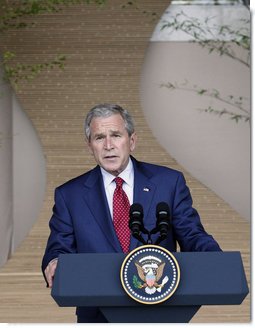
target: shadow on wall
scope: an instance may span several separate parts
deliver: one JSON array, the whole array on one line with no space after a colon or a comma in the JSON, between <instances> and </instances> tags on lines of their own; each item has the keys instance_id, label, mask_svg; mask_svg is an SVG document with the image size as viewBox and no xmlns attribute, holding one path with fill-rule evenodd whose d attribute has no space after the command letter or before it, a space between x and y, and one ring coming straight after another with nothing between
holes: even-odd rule
<instances>
[{"instance_id":1,"label":"shadow on wall","mask_svg":"<svg viewBox=\"0 0 255 328\"><path fill-rule=\"evenodd\" d=\"M33 225L38 218L38 214L41 208L44 197L46 182L46 176L45 161L39 139L30 121L24 113L15 96L8 85L1 83L0 108L0 185L1 185L0 198L0 266L4 265L8 258L17 248L26 236ZM0 76L1 82L3 77Z\"/></svg>"},{"instance_id":2,"label":"shadow on wall","mask_svg":"<svg viewBox=\"0 0 255 328\"><path fill-rule=\"evenodd\" d=\"M162 146L188 171L196 178L216 193L245 218L249 220L250 216L250 115L250 73L248 40L249 36L250 17L249 10L241 4L231 6L225 5L214 6L210 5L170 5L162 17L154 32L146 54L141 77L141 101L145 116L152 131ZM187 22L194 27L193 34L189 34L185 26ZM214 33L214 39L208 39L208 32L211 28ZM199 23L204 32L199 35L196 29ZM220 35L220 30L224 24L228 29ZM240 39L239 34L240 30L246 38ZM240 47L232 35L240 41ZM224 47L219 51L219 46ZM225 51L231 52L231 56Z\"/></svg>"}]
</instances>

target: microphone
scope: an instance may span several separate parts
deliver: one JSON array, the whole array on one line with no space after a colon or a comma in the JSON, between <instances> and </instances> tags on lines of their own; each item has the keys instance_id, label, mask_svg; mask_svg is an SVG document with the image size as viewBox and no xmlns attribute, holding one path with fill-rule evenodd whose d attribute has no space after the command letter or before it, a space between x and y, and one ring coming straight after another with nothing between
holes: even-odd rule
<instances>
[{"instance_id":1,"label":"microphone","mask_svg":"<svg viewBox=\"0 0 255 328\"><path fill-rule=\"evenodd\" d=\"M135 203L130 206L129 216L130 218L129 223L129 227L132 233L133 237L134 237L144 244L147 244L141 235L141 232L145 233L149 233L148 232L145 228L143 222L143 218L144 214L143 213L143 209L141 205L137 203Z\"/></svg>"},{"instance_id":2,"label":"microphone","mask_svg":"<svg viewBox=\"0 0 255 328\"><path fill-rule=\"evenodd\" d=\"M166 238L168 233L170 229L170 210L168 204L164 202L161 202L157 204L156 211L157 222L156 223L156 228L160 233L160 237L157 239L156 244L160 243L160 242Z\"/></svg>"}]
</instances>

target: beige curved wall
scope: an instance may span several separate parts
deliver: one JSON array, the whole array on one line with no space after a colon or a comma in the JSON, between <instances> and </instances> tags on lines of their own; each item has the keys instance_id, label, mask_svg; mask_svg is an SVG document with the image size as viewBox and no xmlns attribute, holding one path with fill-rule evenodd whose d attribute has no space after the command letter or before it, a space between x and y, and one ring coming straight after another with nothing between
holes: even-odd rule
<instances>
[{"instance_id":1,"label":"beige curved wall","mask_svg":"<svg viewBox=\"0 0 255 328\"><path fill-rule=\"evenodd\" d=\"M30 230L37 220L40 211L43 203L45 190L46 180L45 161L40 142L34 128L21 107L15 95L8 84L1 82L0 93L0 175L0 267L3 266L11 255L17 248L28 234Z\"/></svg>"},{"instance_id":2,"label":"beige curved wall","mask_svg":"<svg viewBox=\"0 0 255 328\"><path fill-rule=\"evenodd\" d=\"M234 5L227 2L223 5L213 5L215 1L206 1L207 5L179 5L177 0L167 8L154 30L145 57L141 79L141 101L146 119L153 133L164 148L188 171L196 178L221 197L246 219L250 221L250 159L250 122L244 119L250 118L250 54L246 47L238 46L231 40L240 40L238 33L250 36L250 14L248 9L239 2ZM234 115L239 115L238 121L233 119ZM207 44L202 44L200 40L206 40ZM174 28L171 24L175 24L179 28ZM168 27L163 28L167 21ZM217 46L222 52L216 51ZM223 49L221 41L225 42ZM214 111L209 113L209 108ZM224 110L224 114L218 115ZM199 21L200 28L197 27Z\"/></svg>"},{"instance_id":3,"label":"beige curved wall","mask_svg":"<svg viewBox=\"0 0 255 328\"><path fill-rule=\"evenodd\" d=\"M0 80L1 78L0 87L0 267L6 262L11 252L12 239L13 233L13 225L12 202L12 96L11 91L7 84L3 83L2 78L3 73L0 66Z\"/></svg>"},{"instance_id":4,"label":"beige curved wall","mask_svg":"<svg viewBox=\"0 0 255 328\"><path fill-rule=\"evenodd\" d=\"M250 69L230 60L221 58L218 54L208 55L208 51L195 44L191 44L187 42L173 42L150 42L144 62L141 83L141 100L145 117L153 133L163 147L191 174L222 198L244 218L250 221L250 183L251 179L250 172L250 124L241 120L237 123L225 115L221 116L203 112L199 110L211 106L220 110L223 106L233 112L233 107L209 97L202 97L189 90L195 84L207 90L219 89L222 95L241 95L247 99L250 99ZM182 88L174 90L159 86L163 83L182 84L186 81L190 81ZM250 110L249 100L247 106Z\"/></svg>"},{"instance_id":5,"label":"beige curved wall","mask_svg":"<svg viewBox=\"0 0 255 328\"><path fill-rule=\"evenodd\" d=\"M13 185L13 190L12 197L13 207L12 211L13 217L13 227L12 254L28 234L31 229L37 220L42 207L45 194L46 180L46 165L40 141L36 132L31 122L21 107L14 93L12 96L13 122L13 135L12 139L13 147L13 165L12 169Z\"/></svg>"}]
</instances>

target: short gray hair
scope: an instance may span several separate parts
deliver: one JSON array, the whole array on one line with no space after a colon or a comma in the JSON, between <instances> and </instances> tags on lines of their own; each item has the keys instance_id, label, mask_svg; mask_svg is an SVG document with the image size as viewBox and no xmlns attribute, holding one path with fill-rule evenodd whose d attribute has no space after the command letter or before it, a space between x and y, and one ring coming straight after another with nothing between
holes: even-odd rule
<instances>
[{"instance_id":1,"label":"short gray hair","mask_svg":"<svg viewBox=\"0 0 255 328\"><path fill-rule=\"evenodd\" d=\"M92 119L96 117L102 117L104 118L109 117L113 115L119 114L123 118L126 130L127 130L129 136L131 136L134 132L135 131L133 119L132 117L127 110L116 104L99 104L92 108L88 113L85 120L85 126L84 126L86 138L90 140L91 133L90 126Z\"/></svg>"}]
</instances>

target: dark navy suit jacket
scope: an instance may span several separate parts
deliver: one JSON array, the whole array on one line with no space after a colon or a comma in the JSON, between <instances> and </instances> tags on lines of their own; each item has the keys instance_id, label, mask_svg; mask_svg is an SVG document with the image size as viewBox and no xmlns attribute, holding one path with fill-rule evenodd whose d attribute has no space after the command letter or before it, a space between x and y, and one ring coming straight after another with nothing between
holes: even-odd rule
<instances>
[{"instance_id":1,"label":"dark navy suit jacket","mask_svg":"<svg viewBox=\"0 0 255 328\"><path fill-rule=\"evenodd\" d=\"M116 236L105 193L101 171L99 165L88 172L67 182L55 190L55 204L53 210L53 215L50 221L50 227L51 231L42 264L42 270L44 271L48 263L62 253L106 253L122 252L119 242ZM170 208L172 220L172 231L160 245L171 251L176 251L176 241L179 244L181 251L221 251L220 247L214 239L204 230L197 212L192 206L192 199L182 173L166 167L140 162L132 158L134 169L134 190L133 201L142 205L144 212L144 224L146 229L151 230L155 227L156 219L155 213L157 204L161 202L166 202ZM131 237L130 250L141 245L137 240ZM155 235L153 242L159 236ZM84 316L87 313L84 308ZM78 313L83 312L81 308Z\"/></svg>"}]
</instances>

